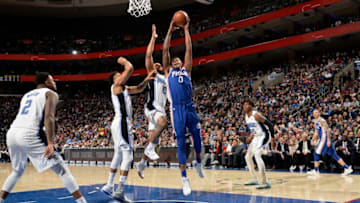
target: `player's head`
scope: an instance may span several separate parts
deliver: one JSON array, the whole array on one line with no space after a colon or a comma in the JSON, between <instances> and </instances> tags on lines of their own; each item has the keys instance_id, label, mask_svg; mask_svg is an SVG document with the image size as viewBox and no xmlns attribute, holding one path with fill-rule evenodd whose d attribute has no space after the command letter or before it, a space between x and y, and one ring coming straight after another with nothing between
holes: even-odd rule
<instances>
[{"instance_id":1,"label":"player's head","mask_svg":"<svg viewBox=\"0 0 360 203\"><path fill-rule=\"evenodd\" d=\"M171 64L172 68L180 69L182 65L182 62L180 58L179 57L175 57L171 60Z\"/></svg>"},{"instance_id":2,"label":"player's head","mask_svg":"<svg viewBox=\"0 0 360 203\"><path fill-rule=\"evenodd\" d=\"M320 116L320 111L318 109L314 109L313 111L313 115L315 119L318 119Z\"/></svg>"},{"instance_id":3,"label":"player's head","mask_svg":"<svg viewBox=\"0 0 360 203\"><path fill-rule=\"evenodd\" d=\"M110 73L109 76L109 80L110 84L113 84L117 77L118 77L122 74L118 73L120 72L114 71Z\"/></svg>"},{"instance_id":4,"label":"player's head","mask_svg":"<svg viewBox=\"0 0 360 203\"><path fill-rule=\"evenodd\" d=\"M54 90L55 92L57 89L56 84L54 80L51 75L47 72L39 72L37 73L36 74L35 80L35 84L38 88L39 85L43 85L50 89Z\"/></svg>"},{"instance_id":5,"label":"player's head","mask_svg":"<svg viewBox=\"0 0 360 203\"><path fill-rule=\"evenodd\" d=\"M250 112L250 110L251 112L254 106L254 103L249 99L247 99L244 103L244 108L243 106L245 113L246 113Z\"/></svg>"},{"instance_id":6,"label":"player's head","mask_svg":"<svg viewBox=\"0 0 360 203\"><path fill-rule=\"evenodd\" d=\"M164 75L164 70L163 66L159 63L154 63L153 66L153 68L157 70L158 73Z\"/></svg>"}]
</instances>

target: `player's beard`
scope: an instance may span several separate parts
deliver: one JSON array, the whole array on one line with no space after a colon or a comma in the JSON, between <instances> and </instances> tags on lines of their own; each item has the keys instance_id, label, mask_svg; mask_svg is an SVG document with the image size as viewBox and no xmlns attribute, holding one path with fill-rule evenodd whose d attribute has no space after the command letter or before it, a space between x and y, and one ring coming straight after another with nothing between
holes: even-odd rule
<instances>
[{"instance_id":1,"label":"player's beard","mask_svg":"<svg viewBox=\"0 0 360 203\"><path fill-rule=\"evenodd\" d=\"M161 75L164 75L164 71L158 70L157 69L157 73Z\"/></svg>"}]
</instances>

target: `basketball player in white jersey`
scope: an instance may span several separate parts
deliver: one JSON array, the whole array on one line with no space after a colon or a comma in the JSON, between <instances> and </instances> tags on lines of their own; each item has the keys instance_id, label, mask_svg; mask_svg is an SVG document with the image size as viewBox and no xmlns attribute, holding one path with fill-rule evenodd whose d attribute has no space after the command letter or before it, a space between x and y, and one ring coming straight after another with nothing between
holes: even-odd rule
<instances>
[{"instance_id":1,"label":"basketball player in white jersey","mask_svg":"<svg viewBox=\"0 0 360 203\"><path fill-rule=\"evenodd\" d=\"M110 195L115 199L122 202L128 201L124 194L124 187L133 158L133 150L134 148L133 137L131 133L132 115L132 107L130 94L136 94L143 91L150 80L154 79L154 74L156 74L156 70L151 71L142 83L136 86L126 86L125 84L130 77L133 71L133 66L127 59L120 57L117 61L119 64L124 66L124 70L121 74L118 72L112 72L109 77L111 84L112 82L111 91L111 97L115 113L111 127L111 132L114 143L114 155L111 163L109 177L107 184L101 189L105 194ZM118 187L114 193L114 178L119 166L120 166L120 178Z\"/></svg>"},{"instance_id":2,"label":"basketball player in white jersey","mask_svg":"<svg viewBox=\"0 0 360 203\"><path fill-rule=\"evenodd\" d=\"M274 131L273 126L270 121L269 121L258 112L253 109L254 104L249 100L244 103L245 119L247 125L254 137L253 138L249 146L245 157L248 168L252 178L248 183L245 183L245 185L259 185L255 188L262 189L271 188L271 185L269 184L265 174L265 165L262 159L262 153L264 149L270 142L270 138L274 136ZM260 184L254 170L253 156L254 156L260 173L261 178L260 179Z\"/></svg>"},{"instance_id":3,"label":"basketball player in white jersey","mask_svg":"<svg viewBox=\"0 0 360 203\"><path fill-rule=\"evenodd\" d=\"M344 172L342 175L346 176L352 173L353 169L344 162L343 159L338 156L335 149L334 144L333 146L331 142L330 131L331 131L327 124L326 120L320 116L320 111L316 109L313 112L315 127L315 132L313 138L313 144L315 139L319 138L320 140L318 144L315 149L314 156L314 169L308 172L309 175L317 177L319 176L319 164L320 156L323 156L327 154L333 158L335 160L344 168Z\"/></svg>"},{"instance_id":4,"label":"basketball player in white jersey","mask_svg":"<svg viewBox=\"0 0 360 203\"><path fill-rule=\"evenodd\" d=\"M164 69L160 63L154 63L152 54L153 54L155 43L157 37L155 24L152 27L152 35L151 39L147 48L145 62L146 68L148 73L154 70L158 70L156 76L154 80L148 82L148 89L147 102L145 105L145 114L149 121L149 125L148 128L149 132L149 136L147 141L147 145L145 149L144 154L140 162L135 163L135 167L140 177L144 179L144 171L146 167L146 160L148 159L155 160L159 158L159 156L155 151L153 142L160 135L167 125L167 120L166 116L165 107L167 99L167 89L166 82L164 74Z\"/></svg>"},{"instance_id":5,"label":"basketball player in white jersey","mask_svg":"<svg viewBox=\"0 0 360 203\"><path fill-rule=\"evenodd\" d=\"M5 199L14 187L25 171L27 163L27 158L29 158L35 168L39 173L49 169L53 171L59 176L67 190L70 192L78 203L87 203L82 195L76 182L70 171L58 153L54 151L53 147L55 134L55 121L56 105L58 101L58 95L56 92L56 85L51 75L47 73L38 73L35 80L36 88L23 96L21 100L19 111L8 132L6 137L9 150L12 167L12 172L7 178L2 188L0 199L0 203L3 203Z\"/></svg>"}]
</instances>

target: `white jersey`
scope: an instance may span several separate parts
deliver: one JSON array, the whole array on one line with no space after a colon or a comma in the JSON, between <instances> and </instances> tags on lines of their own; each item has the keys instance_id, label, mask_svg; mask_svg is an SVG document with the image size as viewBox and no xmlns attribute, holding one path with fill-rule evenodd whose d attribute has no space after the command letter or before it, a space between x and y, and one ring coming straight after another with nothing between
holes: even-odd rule
<instances>
[{"instance_id":1,"label":"white jersey","mask_svg":"<svg viewBox=\"0 0 360 203\"><path fill-rule=\"evenodd\" d=\"M111 87L111 97L114 108L115 114L114 118L126 117L130 119L132 119L132 105L131 98L127 89L125 88L123 92L119 94L114 94L113 91L113 84Z\"/></svg>"},{"instance_id":2,"label":"white jersey","mask_svg":"<svg viewBox=\"0 0 360 203\"><path fill-rule=\"evenodd\" d=\"M263 128L265 128L264 126L262 127L260 123L257 120L256 122L254 115L258 112L254 110L253 110L250 117L246 114L245 116L245 120L247 125L252 133L256 136L261 136L265 135L265 133Z\"/></svg>"},{"instance_id":3,"label":"white jersey","mask_svg":"<svg viewBox=\"0 0 360 203\"><path fill-rule=\"evenodd\" d=\"M156 109L162 111L164 111L166 103L167 97L167 88L166 83L165 76L157 73L155 79L149 82L148 83L148 94L147 98L146 107L149 111Z\"/></svg>"},{"instance_id":4,"label":"white jersey","mask_svg":"<svg viewBox=\"0 0 360 203\"><path fill-rule=\"evenodd\" d=\"M18 114L17 115L11 126L11 128L21 128L33 130L38 131L44 126L44 113L46 101L46 93L50 91L56 94L55 92L47 88L38 88L40 89L35 89L27 93L22 97Z\"/></svg>"}]
</instances>

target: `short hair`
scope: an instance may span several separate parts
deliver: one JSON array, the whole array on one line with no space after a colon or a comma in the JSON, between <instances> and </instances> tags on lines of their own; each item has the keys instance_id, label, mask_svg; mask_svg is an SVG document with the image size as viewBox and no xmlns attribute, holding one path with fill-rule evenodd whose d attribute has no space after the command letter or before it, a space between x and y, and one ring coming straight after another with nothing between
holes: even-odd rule
<instances>
[{"instance_id":1,"label":"short hair","mask_svg":"<svg viewBox=\"0 0 360 203\"><path fill-rule=\"evenodd\" d=\"M119 72L116 71L111 72L109 75L109 79L108 77L110 84L112 84L114 83L114 76Z\"/></svg>"},{"instance_id":2,"label":"short hair","mask_svg":"<svg viewBox=\"0 0 360 203\"><path fill-rule=\"evenodd\" d=\"M245 103L247 103L251 106L254 107L255 106L252 100L248 98L248 99L245 100Z\"/></svg>"},{"instance_id":3,"label":"short hair","mask_svg":"<svg viewBox=\"0 0 360 203\"><path fill-rule=\"evenodd\" d=\"M36 86L40 84L45 84L45 82L48 78L50 74L47 72L37 72L35 78L35 84Z\"/></svg>"},{"instance_id":4,"label":"short hair","mask_svg":"<svg viewBox=\"0 0 360 203\"><path fill-rule=\"evenodd\" d=\"M321 114L322 113L320 109L319 108L315 108L314 107L313 112L316 111L317 111Z\"/></svg>"}]
</instances>

